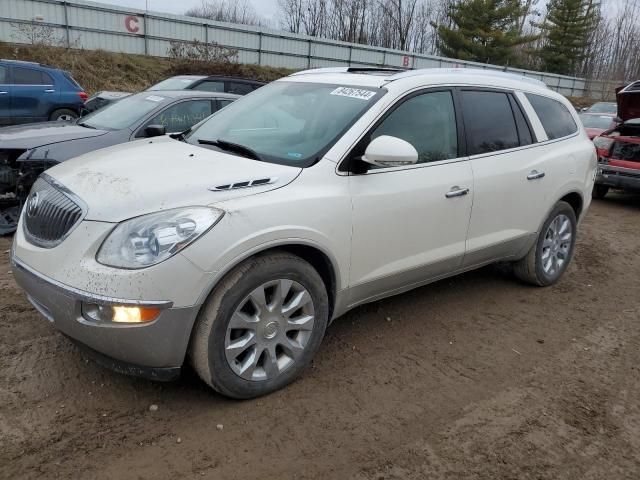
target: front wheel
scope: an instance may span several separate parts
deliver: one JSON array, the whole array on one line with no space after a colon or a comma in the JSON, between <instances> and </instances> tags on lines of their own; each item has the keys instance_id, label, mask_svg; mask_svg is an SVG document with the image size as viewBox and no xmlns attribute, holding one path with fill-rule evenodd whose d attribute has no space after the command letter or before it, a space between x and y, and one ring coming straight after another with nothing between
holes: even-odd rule
<instances>
[{"instance_id":1,"label":"front wheel","mask_svg":"<svg viewBox=\"0 0 640 480\"><path fill-rule=\"evenodd\" d=\"M320 346L328 321L328 295L322 279L311 265L299 257L283 252L250 258L230 272L214 290L200 312L193 332L190 351L191 363L200 377L218 392L233 398L245 399L265 395L283 387L295 380L310 362Z\"/></svg>"},{"instance_id":2,"label":"front wheel","mask_svg":"<svg viewBox=\"0 0 640 480\"><path fill-rule=\"evenodd\" d=\"M514 272L519 279L540 286L548 286L557 282L566 270L573 256L575 245L577 229L576 215L572 207L564 201L560 201L556 205L540 230L536 243L524 258L514 263Z\"/></svg>"}]
</instances>

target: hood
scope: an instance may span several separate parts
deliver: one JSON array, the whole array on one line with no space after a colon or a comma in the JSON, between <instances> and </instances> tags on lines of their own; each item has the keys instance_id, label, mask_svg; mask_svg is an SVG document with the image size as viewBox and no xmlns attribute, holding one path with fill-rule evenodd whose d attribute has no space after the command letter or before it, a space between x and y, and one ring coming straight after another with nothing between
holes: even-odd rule
<instances>
[{"instance_id":1,"label":"hood","mask_svg":"<svg viewBox=\"0 0 640 480\"><path fill-rule=\"evenodd\" d=\"M0 149L29 149L50 144L83 138L97 137L108 133L108 131L92 129L80 126L74 123L54 121L55 122L46 122L13 126L0 128Z\"/></svg>"},{"instance_id":2,"label":"hood","mask_svg":"<svg viewBox=\"0 0 640 480\"><path fill-rule=\"evenodd\" d=\"M640 80L629 85L617 92L616 97L618 108L618 117L625 122L631 119L640 118Z\"/></svg>"},{"instance_id":3,"label":"hood","mask_svg":"<svg viewBox=\"0 0 640 480\"><path fill-rule=\"evenodd\" d=\"M107 148L75 158L52 168L47 173L85 202L88 209L86 220L117 222L140 215L173 208L213 204L234 198L268 191L288 184L300 174L301 168L261 162L189 144L166 137L142 140Z\"/></svg>"}]
</instances>

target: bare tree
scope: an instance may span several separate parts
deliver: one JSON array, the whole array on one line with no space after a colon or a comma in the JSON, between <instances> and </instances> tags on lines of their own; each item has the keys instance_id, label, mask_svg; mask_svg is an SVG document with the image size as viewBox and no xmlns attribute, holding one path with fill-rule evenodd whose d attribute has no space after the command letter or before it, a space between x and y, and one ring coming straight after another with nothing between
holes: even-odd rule
<instances>
[{"instance_id":1,"label":"bare tree","mask_svg":"<svg viewBox=\"0 0 640 480\"><path fill-rule=\"evenodd\" d=\"M202 0L201 6L188 9L184 15L195 17L218 21L250 25L262 25L263 21L254 10L249 0Z\"/></svg>"}]
</instances>

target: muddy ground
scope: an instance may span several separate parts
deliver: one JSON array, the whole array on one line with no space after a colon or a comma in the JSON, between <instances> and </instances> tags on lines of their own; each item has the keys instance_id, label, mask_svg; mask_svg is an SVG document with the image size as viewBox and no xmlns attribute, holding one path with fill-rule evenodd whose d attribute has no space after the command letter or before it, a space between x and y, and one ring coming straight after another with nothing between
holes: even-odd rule
<instances>
[{"instance_id":1,"label":"muddy ground","mask_svg":"<svg viewBox=\"0 0 640 480\"><path fill-rule=\"evenodd\" d=\"M518 283L502 268L490 267L360 308L333 323L313 367L295 385L263 399L241 402L226 400L206 388L191 371L173 384L157 384L112 373L89 361L29 305L8 272L9 238L0 240L0 478L77 479L245 479L252 478L357 479L639 479L640 470L640 196L614 195L595 203L581 228L575 260L560 284L543 290Z\"/></svg>"}]
</instances>

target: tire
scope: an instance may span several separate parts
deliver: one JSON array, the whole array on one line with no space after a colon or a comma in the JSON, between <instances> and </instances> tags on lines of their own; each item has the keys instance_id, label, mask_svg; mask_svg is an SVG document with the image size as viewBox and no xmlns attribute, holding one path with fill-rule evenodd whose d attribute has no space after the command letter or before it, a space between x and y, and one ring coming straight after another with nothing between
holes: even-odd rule
<instances>
[{"instance_id":1,"label":"tire","mask_svg":"<svg viewBox=\"0 0 640 480\"><path fill-rule=\"evenodd\" d=\"M235 399L247 399L269 394L287 385L296 379L308 365L320 347L328 321L329 305L327 292L321 277L311 265L299 257L285 252L277 252L248 259L228 273L212 292L199 313L192 335L189 353L191 364L201 379L221 394ZM237 352L233 347L252 335L255 346L237 348L245 350L233 359ZM302 322L312 316L311 324L307 321L304 331L285 331L295 324L291 319ZM254 293L263 291L266 307L260 310L255 306ZM285 314L266 312L269 305L284 305L274 308L274 312L284 311L289 305L291 315L287 321ZM250 326L254 331L232 328L237 325ZM287 341L288 334L296 335L295 342ZM287 296L280 295L291 281ZM310 305L300 300L308 297L312 300ZM254 366L241 371L245 364ZM268 362L272 358L278 358L276 363ZM303 289L308 293L307 297L300 293ZM299 304L304 306L294 310ZM296 344L296 349L289 349Z\"/></svg>"},{"instance_id":2,"label":"tire","mask_svg":"<svg viewBox=\"0 0 640 480\"><path fill-rule=\"evenodd\" d=\"M609 191L610 187L605 185L599 184L595 184L593 188L592 194L592 198L597 199L603 199Z\"/></svg>"},{"instance_id":3,"label":"tire","mask_svg":"<svg viewBox=\"0 0 640 480\"><path fill-rule=\"evenodd\" d=\"M59 109L54 111L50 116L50 121L71 121L79 118L78 113L70 109L66 109L62 108L64 109Z\"/></svg>"},{"instance_id":4,"label":"tire","mask_svg":"<svg viewBox=\"0 0 640 480\"><path fill-rule=\"evenodd\" d=\"M577 229L576 215L572 207L564 201L560 201L556 205L543 225L539 233L535 244L524 258L514 263L514 273L521 280L539 286L549 286L555 284L561 277L570 263L574 253ZM571 238L567 241L559 240L560 247L554 246L554 239L550 231L551 225L557 219L566 219L571 228ZM555 269L547 269L549 257L545 254L549 253L553 257L554 248L558 248L558 258L561 253L564 257L562 265L556 265ZM566 251L561 247L566 244ZM552 238L550 242L548 238L550 234Z\"/></svg>"}]
</instances>

